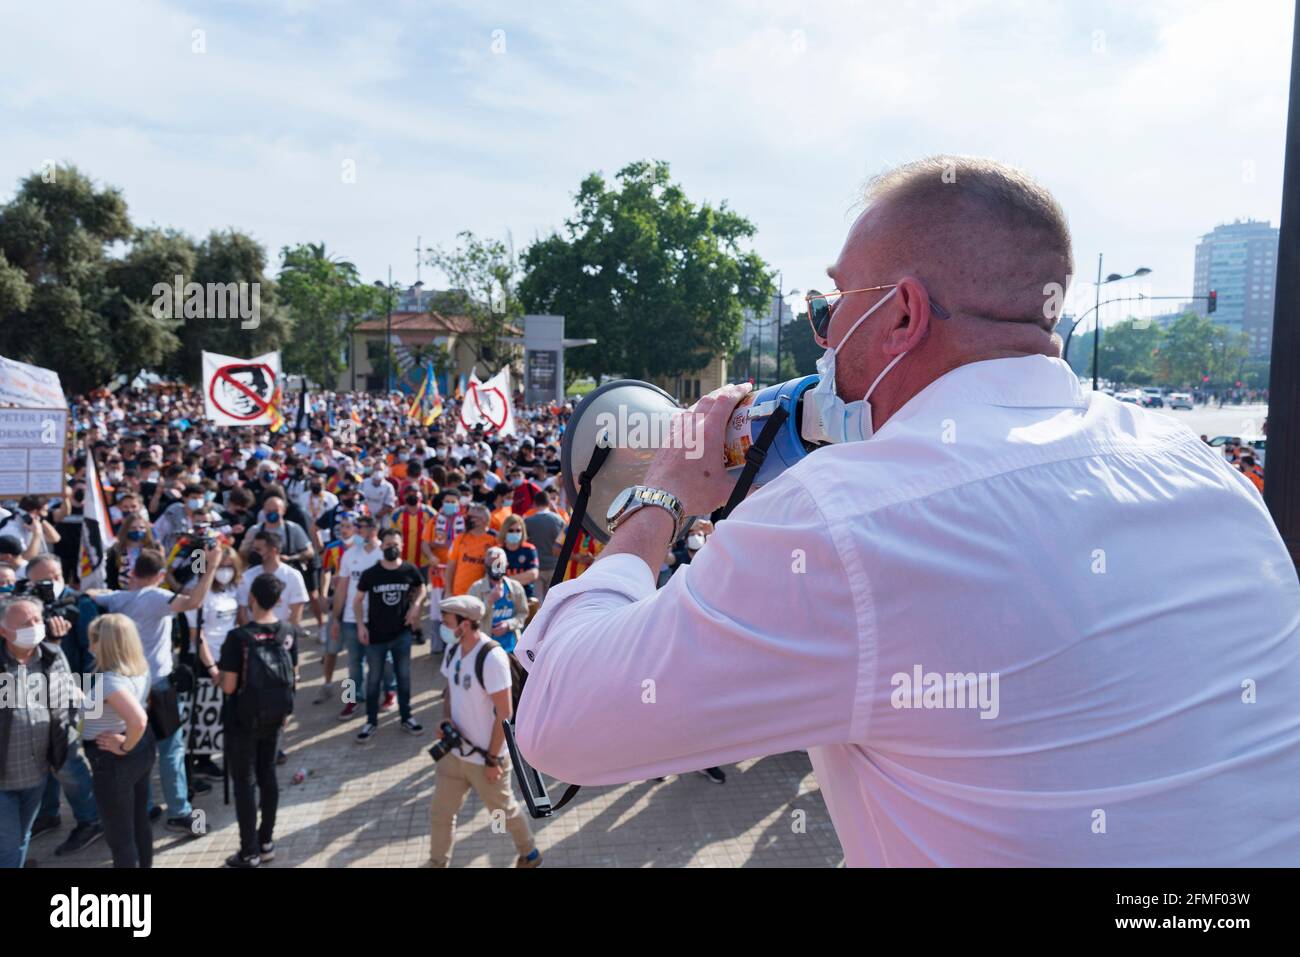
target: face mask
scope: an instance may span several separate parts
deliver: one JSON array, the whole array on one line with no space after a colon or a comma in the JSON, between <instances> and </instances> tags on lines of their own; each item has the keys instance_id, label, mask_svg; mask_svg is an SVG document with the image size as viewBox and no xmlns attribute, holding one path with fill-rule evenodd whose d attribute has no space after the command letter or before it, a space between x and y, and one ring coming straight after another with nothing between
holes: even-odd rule
<instances>
[{"instance_id":1,"label":"face mask","mask_svg":"<svg viewBox=\"0 0 1300 957\"><path fill-rule=\"evenodd\" d=\"M419 505L419 497L416 495L410 495L405 498L406 505L413 507Z\"/></svg>"},{"instance_id":2,"label":"face mask","mask_svg":"<svg viewBox=\"0 0 1300 957\"><path fill-rule=\"evenodd\" d=\"M445 624L440 624L440 635L445 645L451 645L457 643L459 640L453 630Z\"/></svg>"},{"instance_id":3,"label":"face mask","mask_svg":"<svg viewBox=\"0 0 1300 957\"><path fill-rule=\"evenodd\" d=\"M279 512L266 512L266 521L271 524L278 523L280 516Z\"/></svg>"},{"instance_id":4,"label":"face mask","mask_svg":"<svg viewBox=\"0 0 1300 957\"><path fill-rule=\"evenodd\" d=\"M460 505L454 501L449 501L442 506L442 511L444 515L451 516L455 516L459 511Z\"/></svg>"},{"instance_id":5,"label":"face mask","mask_svg":"<svg viewBox=\"0 0 1300 957\"><path fill-rule=\"evenodd\" d=\"M205 502L210 503L216 500L216 492L209 490L206 491L204 496Z\"/></svg>"},{"instance_id":6,"label":"face mask","mask_svg":"<svg viewBox=\"0 0 1300 957\"><path fill-rule=\"evenodd\" d=\"M187 500L186 504L189 509L196 511L202 508L205 502L204 498L191 498Z\"/></svg>"},{"instance_id":7,"label":"face mask","mask_svg":"<svg viewBox=\"0 0 1300 957\"><path fill-rule=\"evenodd\" d=\"M446 448L439 447L435 452L435 456L440 459L445 458L447 453Z\"/></svg>"},{"instance_id":8,"label":"face mask","mask_svg":"<svg viewBox=\"0 0 1300 957\"><path fill-rule=\"evenodd\" d=\"M688 536L687 541L687 549L694 551L699 550L705 542L705 536L697 533Z\"/></svg>"},{"instance_id":9,"label":"face mask","mask_svg":"<svg viewBox=\"0 0 1300 957\"><path fill-rule=\"evenodd\" d=\"M149 472L147 476L147 481L153 483L157 483L159 479L159 472Z\"/></svg>"},{"instance_id":10,"label":"face mask","mask_svg":"<svg viewBox=\"0 0 1300 957\"><path fill-rule=\"evenodd\" d=\"M115 485L119 484L123 478L123 473L119 472L110 472L107 476L110 484Z\"/></svg>"},{"instance_id":11,"label":"face mask","mask_svg":"<svg viewBox=\"0 0 1300 957\"><path fill-rule=\"evenodd\" d=\"M469 506L473 501L472 497L465 496L460 499L460 504L463 506Z\"/></svg>"},{"instance_id":12,"label":"face mask","mask_svg":"<svg viewBox=\"0 0 1300 957\"><path fill-rule=\"evenodd\" d=\"M13 592L15 588L15 584L8 584L6 585L0 585L0 594L9 594Z\"/></svg>"},{"instance_id":13,"label":"face mask","mask_svg":"<svg viewBox=\"0 0 1300 957\"><path fill-rule=\"evenodd\" d=\"M520 478L515 478L511 480L511 486L515 488L521 487L524 481Z\"/></svg>"},{"instance_id":14,"label":"face mask","mask_svg":"<svg viewBox=\"0 0 1300 957\"><path fill-rule=\"evenodd\" d=\"M506 541L509 546L518 546L522 540L522 533L518 532L510 532L506 534Z\"/></svg>"},{"instance_id":15,"label":"face mask","mask_svg":"<svg viewBox=\"0 0 1300 957\"><path fill-rule=\"evenodd\" d=\"M312 495L318 495L322 494L323 490L323 484L313 484L310 488Z\"/></svg>"},{"instance_id":16,"label":"face mask","mask_svg":"<svg viewBox=\"0 0 1300 957\"><path fill-rule=\"evenodd\" d=\"M27 649L34 648L45 639L45 626L42 621L35 624L15 631L15 643L21 648Z\"/></svg>"},{"instance_id":17,"label":"face mask","mask_svg":"<svg viewBox=\"0 0 1300 957\"><path fill-rule=\"evenodd\" d=\"M135 529L128 531L127 536L131 541L140 541L144 540L146 533L142 530Z\"/></svg>"},{"instance_id":18,"label":"face mask","mask_svg":"<svg viewBox=\"0 0 1300 957\"><path fill-rule=\"evenodd\" d=\"M819 416L822 432L827 442L838 443L866 440L873 435L869 398L883 378L907 353L901 353L888 363L868 389L862 399L847 403L837 395L835 380L835 363L837 353L866 319L892 298L897 291L896 286L860 317L835 347L827 347L823 356L816 362L820 382L809 392Z\"/></svg>"},{"instance_id":19,"label":"face mask","mask_svg":"<svg viewBox=\"0 0 1300 957\"><path fill-rule=\"evenodd\" d=\"M224 585L229 584L234 579L234 569L229 567L221 567L216 571L215 576L216 581Z\"/></svg>"},{"instance_id":20,"label":"face mask","mask_svg":"<svg viewBox=\"0 0 1300 957\"><path fill-rule=\"evenodd\" d=\"M384 548L382 553L384 558L389 561L396 561L400 555L400 547L396 546L389 546Z\"/></svg>"}]
</instances>

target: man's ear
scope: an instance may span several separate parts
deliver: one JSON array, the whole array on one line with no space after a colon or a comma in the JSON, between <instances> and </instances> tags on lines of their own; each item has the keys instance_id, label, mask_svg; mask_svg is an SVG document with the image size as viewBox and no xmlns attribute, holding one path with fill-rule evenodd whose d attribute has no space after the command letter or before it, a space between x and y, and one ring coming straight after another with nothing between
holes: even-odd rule
<instances>
[{"instance_id":1,"label":"man's ear","mask_svg":"<svg viewBox=\"0 0 1300 957\"><path fill-rule=\"evenodd\" d=\"M896 355L914 348L924 339L933 316L930 306L929 292L916 277L906 276L899 281L897 289L899 308L884 339L886 354Z\"/></svg>"}]
</instances>

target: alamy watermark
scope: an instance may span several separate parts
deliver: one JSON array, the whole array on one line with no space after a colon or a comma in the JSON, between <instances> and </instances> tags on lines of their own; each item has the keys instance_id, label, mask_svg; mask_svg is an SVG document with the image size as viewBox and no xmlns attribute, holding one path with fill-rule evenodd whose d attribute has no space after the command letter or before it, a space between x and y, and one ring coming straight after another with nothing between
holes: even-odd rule
<instances>
[{"instance_id":1,"label":"alamy watermark","mask_svg":"<svg viewBox=\"0 0 1300 957\"><path fill-rule=\"evenodd\" d=\"M897 709L979 709L981 719L994 719L1000 712L999 693L999 673L950 673L924 672L922 665L916 664L911 674L899 671L891 677L891 705Z\"/></svg>"},{"instance_id":2,"label":"alamy watermark","mask_svg":"<svg viewBox=\"0 0 1300 957\"><path fill-rule=\"evenodd\" d=\"M158 319L206 318L211 319L239 319L241 329L256 329L260 324L260 282L203 283L185 282L183 275L177 274L173 283L155 283L151 291L155 298L152 307L152 314Z\"/></svg>"},{"instance_id":3,"label":"alamy watermark","mask_svg":"<svg viewBox=\"0 0 1300 957\"><path fill-rule=\"evenodd\" d=\"M598 430L597 446L604 447L635 449L685 448L687 459L697 459L703 456L702 416L686 411L665 410L657 412L631 410L621 403L615 412L601 412L596 417L595 423ZM680 428L676 423L680 418Z\"/></svg>"}]
</instances>

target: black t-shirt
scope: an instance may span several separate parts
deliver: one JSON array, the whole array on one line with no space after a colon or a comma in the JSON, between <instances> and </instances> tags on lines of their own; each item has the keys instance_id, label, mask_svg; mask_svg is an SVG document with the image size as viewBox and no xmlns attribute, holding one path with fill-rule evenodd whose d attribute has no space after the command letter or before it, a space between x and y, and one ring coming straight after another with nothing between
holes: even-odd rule
<instances>
[{"instance_id":1,"label":"black t-shirt","mask_svg":"<svg viewBox=\"0 0 1300 957\"><path fill-rule=\"evenodd\" d=\"M298 644L295 626L285 622L276 621L267 623L252 622L229 631L222 645L217 665L219 671L238 674L242 684L246 649L253 640L265 640L268 635L278 634L283 642L295 667L298 663ZM241 689L237 684L236 693L224 697L222 717L224 726L230 724L234 715L234 699Z\"/></svg>"},{"instance_id":2,"label":"black t-shirt","mask_svg":"<svg viewBox=\"0 0 1300 957\"><path fill-rule=\"evenodd\" d=\"M409 612L415 591L424 583L423 576L413 564L404 561L395 569L386 569L380 562L362 572L358 584L359 591L369 595L366 625L370 633L370 641L381 643L391 641L407 628L405 617Z\"/></svg>"}]
</instances>

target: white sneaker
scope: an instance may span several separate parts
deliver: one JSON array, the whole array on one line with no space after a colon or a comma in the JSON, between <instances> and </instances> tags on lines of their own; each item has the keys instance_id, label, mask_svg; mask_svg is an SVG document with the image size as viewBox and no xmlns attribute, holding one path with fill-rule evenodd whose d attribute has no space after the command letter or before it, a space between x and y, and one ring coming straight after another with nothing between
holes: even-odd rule
<instances>
[{"instance_id":1,"label":"white sneaker","mask_svg":"<svg viewBox=\"0 0 1300 957\"><path fill-rule=\"evenodd\" d=\"M356 736L356 740L358 744L366 744L371 738L376 729L375 725L366 721Z\"/></svg>"},{"instance_id":2,"label":"white sneaker","mask_svg":"<svg viewBox=\"0 0 1300 957\"><path fill-rule=\"evenodd\" d=\"M333 683L323 683L312 700L312 704L320 704L326 701L331 695Z\"/></svg>"}]
</instances>

